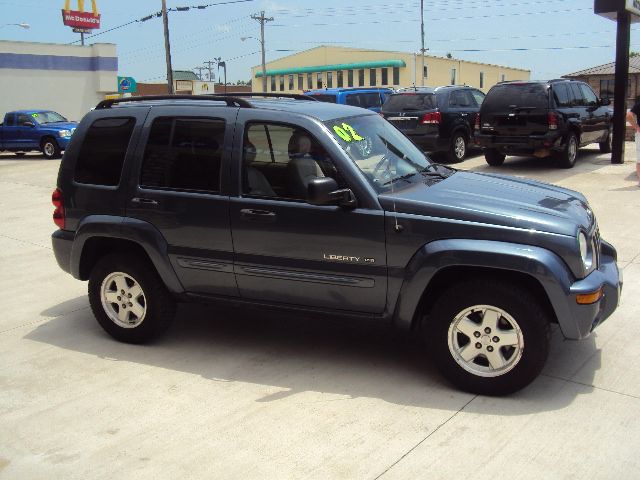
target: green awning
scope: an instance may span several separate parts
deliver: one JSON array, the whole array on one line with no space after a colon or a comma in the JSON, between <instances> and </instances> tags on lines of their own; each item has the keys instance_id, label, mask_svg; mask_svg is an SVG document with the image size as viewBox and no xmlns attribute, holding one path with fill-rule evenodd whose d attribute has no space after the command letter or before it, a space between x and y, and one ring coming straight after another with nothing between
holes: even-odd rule
<instances>
[{"instance_id":1,"label":"green awning","mask_svg":"<svg viewBox=\"0 0 640 480\"><path fill-rule=\"evenodd\" d=\"M309 73L329 71L346 70L372 68L397 67L405 67L406 63L402 60L382 60L380 61L364 62L344 64L323 65L293 68L289 69L267 70L265 75L267 76ZM262 77L262 71L258 71L256 74L256 78Z\"/></svg>"}]
</instances>

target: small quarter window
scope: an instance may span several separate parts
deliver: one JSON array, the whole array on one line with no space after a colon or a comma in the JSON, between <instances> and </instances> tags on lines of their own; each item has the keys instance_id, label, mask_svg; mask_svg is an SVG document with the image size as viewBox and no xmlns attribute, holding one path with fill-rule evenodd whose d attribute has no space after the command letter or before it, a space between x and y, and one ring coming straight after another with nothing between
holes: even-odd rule
<instances>
[{"instance_id":1,"label":"small quarter window","mask_svg":"<svg viewBox=\"0 0 640 480\"><path fill-rule=\"evenodd\" d=\"M129 143L135 124L135 119L130 117L120 118L116 117L96 120L88 129L79 152L74 178L77 183L111 186L115 186L119 184L123 165Z\"/></svg>"}]
</instances>

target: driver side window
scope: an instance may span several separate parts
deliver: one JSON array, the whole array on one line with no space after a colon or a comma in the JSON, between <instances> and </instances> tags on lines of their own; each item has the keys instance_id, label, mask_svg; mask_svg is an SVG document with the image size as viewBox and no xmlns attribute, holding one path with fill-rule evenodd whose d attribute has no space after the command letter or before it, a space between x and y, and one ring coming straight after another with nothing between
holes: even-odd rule
<instances>
[{"instance_id":1,"label":"driver side window","mask_svg":"<svg viewBox=\"0 0 640 480\"><path fill-rule=\"evenodd\" d=\"M338 173L322 145L307 131L290 125L256 122L247 125L243 143L243 156L241 176L243 196L254 197L262 197L293 201L306 201L308 184L313 178L332 177L341 185Z\"/></svg>"}]
</instances>

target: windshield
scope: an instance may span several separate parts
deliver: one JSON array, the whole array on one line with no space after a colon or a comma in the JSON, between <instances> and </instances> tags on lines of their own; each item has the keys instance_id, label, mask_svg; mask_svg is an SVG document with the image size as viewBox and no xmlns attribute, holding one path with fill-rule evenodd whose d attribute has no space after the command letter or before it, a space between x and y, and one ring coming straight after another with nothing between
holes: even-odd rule
<instances>
[{"instance_id":1,"label":"windshield","mask_svg":"<svg viewBox=\"0 0 640 480\"><path fill-rule=\"evenodd\" d=\"M331 133L350 158L364 174L368 181L378 193L388 191L396 187L400 180L409 181L410 176L430 170L431 161L407 138L388 122L378 115L366 115L362 116L344 118L325 122Z\"/></svg>"},{"instance_id":2,"label":"windshield","mask_svg":"<svg viewBox=\"0 0 640 480\"><path fill-rule=\"evenodd\" d=\"M64 117L58 113L51 111L46 111L42 112L32 113L31 115L37 123L42 124L58 122L67 122L68 120Z\"/></svg>"}]
</instances>

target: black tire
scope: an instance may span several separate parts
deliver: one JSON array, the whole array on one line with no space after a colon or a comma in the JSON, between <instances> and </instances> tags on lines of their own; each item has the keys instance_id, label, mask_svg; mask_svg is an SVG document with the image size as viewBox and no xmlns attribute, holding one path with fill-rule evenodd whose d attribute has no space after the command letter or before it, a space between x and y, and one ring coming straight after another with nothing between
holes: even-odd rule
<instances>
[{"instance_id":1,"label":"black tire","mask_svg":"<svg viewBox=\"0 0 640 480\"><path fill-rule=\"evenodd\" d=\"M423 323L423 331L429 352L443 376L459 388L473 393L487 395L505 395L521 389L537 378L545 363L549 352L550 324L548 315L538 301L525 289L509 283L489 280L470 280L453 285L440 295ZM472 349L467 352L474 357L465 361L462 356L454 358L455 351L464 354L467 345ZM493 358L496 366L505 361L502 374L494 370L488 358ZM456 326L469 332L471 337L465 336ZM487 324L496 326L492 331L485 330ZM497 320L491 322L492 312ZM473 312L463 313L477 306ZM513 347L507 345L516 339Z\"/></svg>"},{"instance_id":2,"label":"black tire","mask_svg":"<svg viewBox=\"0 0 640 480\"><path fill-rule=\"evenodd\" d=\"M612 132L609 128L606 139L602 142L599 143L599 148L601 153L610 153L612 150Z\"/></svg>"},{"instance_id":3,"label":"black tire","mask_svg":"<svg viewBox=\"0 0 640 480\"><path fill-rule=\"evenodd\" d=\"M577 158L579 146L579 142L577 137L575 133L570 132L567 137L563 150L556 155L558 160L560 168L571 168L575 165Z\"/></svg>"},{"instance_id":4,"label":"black tire","mask_svg":"<svg viewBox=\"0 0 640 480\"><path fill-rule=\"evenodd\" d=\"M47 137L42 140L41 145L41 151L44 157L48 159L53 159L60 158L61 154L61 150L58 144L55 139L51 137Z\"/></svg>"},{"instance_id":5,"label":"black tire","mask_svg":"<svg viewBox=\"0 0 640 480\"><path fill-rule=\"evenodd\" d=\"M128 343L145 343L157 338L165 332L170 325L175 315L176 303L153 267L148 262L126 253L114 253L101 258L93 268L90 276L88 290L90 304L95 317L104 330L117 340ZM112 304L107 297L114 295L118 295ZM124 295L117 290L123 285L125 289ZM140 288L141 295L137 296L136 284ZM129 297L129 291L133 293L133 298ZM126 303L119 304L124 298ZM129 327L123 326L124 321ZM123 318L119 316L122 311Z\"/></svg>"},{"instance_id":6,"label":"black tire","mask_svg":"<svg viewBox=\"0 0 640 480\"><path fill-rule=\"evenodd\" d=\"M506 156L495 149L486 149L484 153L486 162L491 166L501 166L504 162Z\"/></svg>"},{"instance_id":7,"label":"black tire","mask_svg":"<svg viewBox=\"0 0 640 480\"><path fill-rule=\"evenodd\" d=\"M456 163L461 162L465 159L467 154L468 142L467 138L463 132L454 132L453 136L452 136L449 148L447 152L447 160L452 163Z\"/></svg>"}]
</instances>

